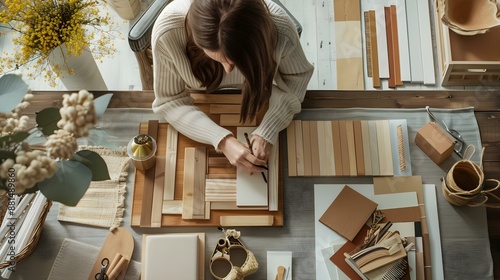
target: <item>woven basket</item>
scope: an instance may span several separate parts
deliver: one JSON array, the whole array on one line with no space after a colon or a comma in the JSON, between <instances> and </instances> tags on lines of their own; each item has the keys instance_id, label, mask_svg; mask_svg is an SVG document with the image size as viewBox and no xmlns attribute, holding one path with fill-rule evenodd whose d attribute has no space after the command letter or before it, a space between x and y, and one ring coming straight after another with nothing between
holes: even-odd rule
<instances>
[{"instance_id":1,"label":"woven basket","mask_svg":"<svg viewBox=\"0 0 500 280\"><path fill-rule=\"evenodd\" d=\"M34 228L31 236L26 245L16 256L16 263L20 263L32 254L36 247L40 238L44 223L48 213L52 205L52 200L47 200L43 207L42 212L38 221ZM3 220L6 214L6 207L8 200L8 195L6 194L0 197L0 205L6 206L1 208L0 209L0 222ZM6 268L6 267L10 266L10 263L6 262L0 262L0 269Z\"/></svg>"}]
</instances>

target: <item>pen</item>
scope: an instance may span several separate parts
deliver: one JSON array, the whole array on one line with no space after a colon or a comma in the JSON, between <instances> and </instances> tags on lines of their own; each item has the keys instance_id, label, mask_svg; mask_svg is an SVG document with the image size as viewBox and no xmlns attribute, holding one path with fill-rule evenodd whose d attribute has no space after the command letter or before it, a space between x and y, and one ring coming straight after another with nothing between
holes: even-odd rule
<instances>
[{"instance_id":1,"label":"pen","mask_svg":"<svg viewBox=\"0 0 500 280\"><path fill-rule=\"evenodd\" d=\"M253 156L254 155L253 152L251 143L249 138L248 133L245 132L244 135L248 146L249 146L250 152ZM261 172L262 176L263 179L266 184L267 184L267 179L264 173L265 172ZM257 165L257 166L265 169L268 170L268 168L264 166Z\"/></svg>"}]
</instances>

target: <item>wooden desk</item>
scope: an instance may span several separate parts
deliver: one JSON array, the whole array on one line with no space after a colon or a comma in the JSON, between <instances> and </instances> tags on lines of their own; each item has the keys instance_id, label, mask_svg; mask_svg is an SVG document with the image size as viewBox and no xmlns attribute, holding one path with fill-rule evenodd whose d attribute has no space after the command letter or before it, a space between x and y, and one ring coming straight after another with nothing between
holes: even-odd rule
<instances>
[{"instance_id":1,"label":"wooden desk","mask_svg":"<svg viewBox=\"0 0 500 280\"><path fill-rule=\"evenodd\" d=\"M500 178L500 133L497 128L500 117L500 90L494 91L389 91L364 92L312 91L308 92L303 104L303 108L339 108L362 107L395 108L422 108L428 105L435 108L454 108L474 106L483 144L486 148L484 163L486 176L490 178ZM265 275L265 251L270 250L289 250L294 252L294 276L298 279L314 279L313 269L315 260L314 251L314 239L312 215L312 188L308 185L301 186L297 184L295 189L285 189L285 226L281 228L268 228L264 231L258 228L241 228L242 238L260 259L261 269L256 277ZM18 271L11 279L33 279L34 272L39 276L48 274L63 238L66 237L96 245L101 247L108 230L61 223L57 222L57 205L50 212L39 244L34 254L24 263L19 264ZM150 108L154 97L152 91L138 92L119 91L114 94L109 107L114 108L133 108ZM144 233L183 232L205 231L207 235L207 242L209 250L221 234L216 228L169 228L156 230L134 229L135 242L140 242L140 235ZM33 113L48 106L60 106L63 92L34 92L35 97L29 110ZM500 236L500 228L497 217L496 224L491 223L489 228L491 238ZM127 209L125 221L129 219L131 192L129 188L126 205ZM116 130L121 131L131 127L116 124ZM136 260L140 260L140 252L136 251L132 257ZM137 122L142 120L121 119L121 121ZM318 183L323 183L328 181L319 179ZM104 93L96 92L96 96ZM125 226L130 227L126 221ZM469 209L463 209L464 213Z\"/></svg>"}]
</instances>

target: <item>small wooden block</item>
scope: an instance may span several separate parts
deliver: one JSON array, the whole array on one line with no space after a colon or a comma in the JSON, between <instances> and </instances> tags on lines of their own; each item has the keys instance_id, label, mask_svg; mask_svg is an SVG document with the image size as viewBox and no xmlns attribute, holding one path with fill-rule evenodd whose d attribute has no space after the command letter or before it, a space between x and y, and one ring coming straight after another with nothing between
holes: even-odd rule
<instances>
[{"instance_id":1,"label":"small wooden block","mask_svg":"<svg viewBox=\"0 0 500 280\"><path fill-rule=\"evenodd\" d=\"M182 207L183 201L181 200L164 200L162 206L162 214L177 214L181 215L182 213Z\"/></svg>"},{"instance_id":2,"label":"small wooden block","mask_svg":"<svg viewBox=\"0 0 500 280\"><path fill-rule=\"evenodd\" d=\"M220 219L220 225L224 227L225 226L272 226L274 221L274 217L271 215L257 215L253 216L221 216Z\"/></svg>"}]
</instances>

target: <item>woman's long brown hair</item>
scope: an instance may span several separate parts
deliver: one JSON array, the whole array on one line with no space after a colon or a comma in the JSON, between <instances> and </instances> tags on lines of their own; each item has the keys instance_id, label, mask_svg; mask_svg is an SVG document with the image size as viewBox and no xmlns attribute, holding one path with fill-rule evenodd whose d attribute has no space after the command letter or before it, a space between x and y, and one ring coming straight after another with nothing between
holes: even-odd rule
<instances>
[{"instance_id":1,"label":"woman's long brown hair","mask_svg":"<svg viewBox=\"0 0 500 280\"><path fill-rule=\"evenodd\" d=\"M222 81L224 70L222 65L206 56L202 49L213 51L221 51L224 56L233 62L245 78L242 90L242 98L241 117L240 121L253 120L258 112L266 103L270 97L274 75L277 67L273 56L277 39L277 32L266 4L261 0L194 0L186 17L187 43L186 50L191 63L192 70L196 78L201 81L202 86L206 87L208 93L215 91Z\"/></svg>"}]
</instances>

